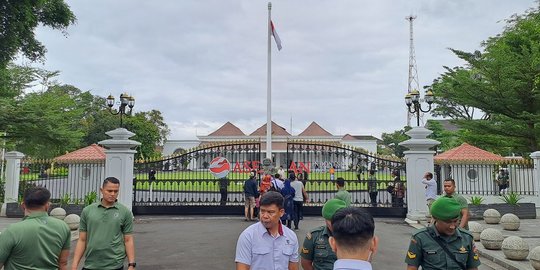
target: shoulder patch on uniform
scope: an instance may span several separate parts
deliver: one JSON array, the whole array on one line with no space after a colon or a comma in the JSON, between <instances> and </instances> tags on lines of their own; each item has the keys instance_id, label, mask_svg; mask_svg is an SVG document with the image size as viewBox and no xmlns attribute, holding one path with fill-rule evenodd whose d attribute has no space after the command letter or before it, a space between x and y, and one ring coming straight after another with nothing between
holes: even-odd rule
<instances>
[{"instance_id":1,"label":"shoulder patch on uniform","mask_svg":"<svg viewBox=\"0 0 540 270\"><path fill-rule=\"evenodd\" d=\"M427 227L425 228L420 229L415 232L414 232L412 236L414 237L418 235L418 234L427 233L428 233L427 231Z\"/></svg>"},{"instance_id":2,"label":"shoulder patch on uniform","mask_svg":"<svg viewBox=\"0 0 540 270\"><path fill-rule=\"evenodd\" d=\"M306 239L311 240L312 239L312 235L311 232L308 232L306 235Z\"/></svg>"},{"instance_id":3,"label":"shoulder patch on uniform","mask_svg":"<svg viewBox=\"0 0 540 270\"><path fill-rule=\"evenodd\" d=\"M415 244L417 244L417 241L413 238L411 238L411 242Z\"/></svg>"},{"instance_id":4,"label":"shoulder patch on uniform","mask_svg":"<svg viewBox=\"0 0 540 270\"><path fill-rule=\"evenodd\" d=\"M407 257L410 259L414 259L416 258L416 254L410 251L407 252Z\"/></svg>"},{"instance_id":5,"label":"shoulder patch on uniform","mask_svg":"<svg viewBox=\"0 0 540 270\"><path fill-rule=\"evenodd\" d=\"M311 233L322 231L324 230L325 226L320 226L315 228L314 228L309 231Z\"/></svg>"},{"instance_id":6,"label":"shoulder patch on uniform","mask_svg":"<svg viewBox=\"0 0 540 270\"><path fill-rule=\"evenodd\" d=\"M461 232L459 233L465 234L472 238L473 236L471 232L463 228L459 227L458 230Z\"/></svg>"}]
</instances>

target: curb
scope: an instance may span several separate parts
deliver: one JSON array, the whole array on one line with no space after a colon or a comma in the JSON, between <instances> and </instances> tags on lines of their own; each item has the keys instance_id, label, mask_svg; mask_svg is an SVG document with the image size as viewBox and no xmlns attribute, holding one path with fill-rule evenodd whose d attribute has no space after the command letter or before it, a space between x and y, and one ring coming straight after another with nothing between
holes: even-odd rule
<instances>
[{"instance_id":1,"label":"curb","mask_svg":"<svg viewBox=\"0 0 540 270\"><path fill-rule=\"evenodd\" d=\"M514 265L506 260L507 259L501 259L497 257L490 254L484 250L478 249L479 254L484 258L489 260L489 261L493 262L502 267L503 267L508 270L526 270L524 269L523 269L518 266ZM529 269L533 269L532 267Z\"/></svg>"}]
</instances>

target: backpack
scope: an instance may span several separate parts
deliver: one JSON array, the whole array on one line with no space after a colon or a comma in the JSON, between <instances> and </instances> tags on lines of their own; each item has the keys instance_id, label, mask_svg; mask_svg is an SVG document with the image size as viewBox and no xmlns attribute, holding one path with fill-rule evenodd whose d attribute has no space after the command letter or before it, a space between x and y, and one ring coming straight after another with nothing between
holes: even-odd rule
<instances>
[{"instance_id":1,"label":"backpack","mask_svg":"<svg viewBox=\"0 0 540 270\"><path fill-rule=\"evenodd\" d=\"M273 179L271 183L271 186L269 190L270 191L280 192L281 194L281 190L277 184L276 179Z\"/></svg>"}]
</instances>

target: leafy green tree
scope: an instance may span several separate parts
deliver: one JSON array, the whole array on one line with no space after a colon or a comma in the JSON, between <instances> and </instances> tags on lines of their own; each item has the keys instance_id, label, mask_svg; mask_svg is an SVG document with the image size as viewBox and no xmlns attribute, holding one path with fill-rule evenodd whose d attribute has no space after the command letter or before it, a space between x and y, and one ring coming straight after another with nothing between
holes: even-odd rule
<instances>
[{"instance_id":1,"label":"leafy green tree","mask_svg":"<svg viewBox=\"0 0 540 270\"><path fill-rule=\"evenodd\" d=\"M432 86L434 92L437 97L436 103L439 108L434 112L440 115L452 117L463 130L460 135L463 140L478 146L501 154L518 153L522 154L538 150L540 139L540 63L540 10L536 8L528 11L522 15L515 15L508 20L506 28L502 33L483 42L483 52L468 53L463 51L452 49L455 54L467 63L465 67L458 67L450 69L439 78L435 80ZM479 119L464 112L473 109L481 112L485 115Z\"/></svg>"},{"instance_id":2,"label":"leafy green tree","mask_svg":"<svg viewBox=\"0 0 540 270\"><path fill-rule=\"evenodd\" d=\"M46 52L45 46L38 41L35 37L34 31L37 26L41 25L55 29L60 30L65 34L66 28L77 20L70 8L63 0L18 0L16 1L1 1L0 6L0 31L1 35L0 50L0 70L5 68L16 56L20 51L24 56L32 61L42 60Z\"/></svg>"},{"instance_id":3,"label":"leafy green tree","mask_svg":"<svg viewBox=\"0 0 540 270\"><path fill-rule=\"evenodd\" d=\"M437 146L437 151L443 151L443 152L458 146L462 144L463 142L460 136L460 131L454 131L446 130L440 122L433 120L428 120L426 126L430 130L434 132L428 136L428 138L436 140L441 143Z\"/></svg>"},{"instance_id":4,"label":"leafy green tree","mask_svg":"<svg viewBox=\"0 0 540 270\"><path fill-rule=\"evenodd\" d=\"M69 95L62 93L55 88L51 88L44 92L40 92L30 93L25 96L18 105L17 110L22 116L21 122L13 122L8 126L7 133L14 141L16 145L16 149L30 156L50 158L64 153L79 147L82 138L84 134L80 128L79 122L84 112Z\"/></svg>"},{"instance_id":5,"label":"leafy green tree","mask_svg":"<svg viewBox=\"0 0 540 270\"><path fill-rule=\"evenodd\" d=\"M382 145L378 150L379 154L394 155L401 158L404 157L403 152L407 150L405 147L399 145L399 143L409 139L409 136L404 133L408 131L412 128L407 126L400 130L397 130L391 133L382 133Z\"/></svg>"},{"instance_id":6,"label":"leafy green tree","mask_svg":"<svg viewBox=\"0 0 540 270\"><path fill-rule=\"evenodd\" d=\"M124 127L130 131L136 134L132 139L140 142L141 146L137 150L136 158L146 158L159 156L159 152L155 150L162 140L160 130L160 126L156 125L151 119L149 115L161 115L160 111L154 110L147 112L138 112L131 116L126 116L124 119ZM104 133L106 132L120 127L119 115L112 115L108 110L104 109L96 112L93 116L88 118L85 122L87 129L86 134L83 139L83 145L89 145L110 138ZM167 126L163 121L161 128L168 130Z\"/></svg>"}]
</instances>

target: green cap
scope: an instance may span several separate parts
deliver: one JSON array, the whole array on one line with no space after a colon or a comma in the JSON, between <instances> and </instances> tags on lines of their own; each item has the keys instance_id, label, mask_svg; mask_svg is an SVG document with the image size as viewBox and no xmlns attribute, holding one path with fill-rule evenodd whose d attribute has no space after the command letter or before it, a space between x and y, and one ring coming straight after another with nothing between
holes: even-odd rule
<instances>
[{"instance_id":1,"label":"green cap","mask_svg":"<svg viewBox=\"0 0 540 270\"><path fill-rule=\"evenodd\" d=\"M333 198L327 201L324 205L322 209L322 216L327 220L331 220L336 211L338 210L346 207L346 203L342 200Z\"/></svg>"},{"instance_id":2,"label":"green cap","mask_svg":"<svg viewBox=\"0 0 540 270\"><path fill-rule=\"evenodd\" d=\"M444 221L453 219L458 218L461 212L461 206L459 202L453 198L449 197L443 196L434 201L431 207L431 214L435 219L444 220Z\"/></svg>"}]
</instances>

